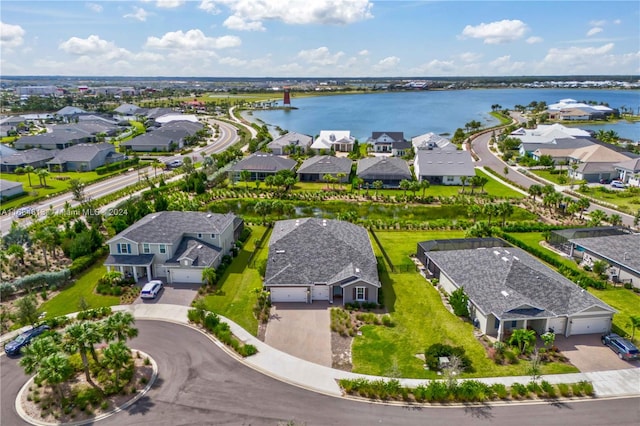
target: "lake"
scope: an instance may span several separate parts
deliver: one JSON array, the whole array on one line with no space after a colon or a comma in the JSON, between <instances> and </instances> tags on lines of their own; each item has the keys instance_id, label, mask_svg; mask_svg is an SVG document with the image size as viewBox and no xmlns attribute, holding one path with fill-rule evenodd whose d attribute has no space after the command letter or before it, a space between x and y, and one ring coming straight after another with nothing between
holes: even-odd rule
<instances>
[{"instance_id":1,"label":"lake","mask_svg":"<svg viewBox=\"0 0 640 426\"><path fill-rule=\"evenodd\" d=\"M352 135L361 141L367 140L373 131L402 131L407 139L417 135L429 132L452 135L457 128L464 128L465 123L476 120L487 126L497 124L497 120L490 116L491 105L498 104L505 108L512 108L516 105L527 105L533 101L545 101L548 105L569 97L578 101L593 101L606 103L613 108L633 108L636 112L640 107L640 91L628 90L564 89L519 89L482 89L451 91L423 91L322 96L303 98L292 97L292 104L297 110L265 110L253 111L251 116L244 113L246 118L252 120L259 119L271 125L285 129L315 136L322 130L350 130ZM580 125L581 128L595 130L615 130L621 137L640 141L640 122L620 121L614 124L590 125Z\"/></svg>"}]
</instances>

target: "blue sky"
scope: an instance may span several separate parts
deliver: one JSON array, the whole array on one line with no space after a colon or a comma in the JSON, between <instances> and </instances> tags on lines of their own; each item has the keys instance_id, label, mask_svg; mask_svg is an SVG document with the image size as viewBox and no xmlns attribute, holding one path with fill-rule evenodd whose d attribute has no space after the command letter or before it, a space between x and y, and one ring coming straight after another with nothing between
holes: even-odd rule
<instances>
[{"instance_id":1,"label":"blue sky","mask_svg":"<svg viewBox=\"0 0 640 426\"><path fill-rule=\"evenodd\" d=\"M640 1L452 1L286 0L15 1L3 0L0 6L0 75L21 75L273 77L480 76L543 75L627 75L640 73Z\"/></svg>"}]
</instances>

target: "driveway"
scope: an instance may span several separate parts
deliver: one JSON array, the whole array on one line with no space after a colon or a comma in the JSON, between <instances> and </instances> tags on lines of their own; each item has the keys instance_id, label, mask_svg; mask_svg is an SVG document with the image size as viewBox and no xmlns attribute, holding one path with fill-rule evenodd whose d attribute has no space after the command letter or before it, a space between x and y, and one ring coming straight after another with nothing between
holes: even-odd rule
<instances>
[{"instance_id":1,"label":"driveway","mask_svg":"<svg viewBox=\"0 0 640 426\"><path fill-rule=\"evenodd\" d=\"M314 302L313 304L297 303L280 303L272 305L270 318L266 330L265 343L277 349L302 359L321 365L331 367L332 361L329 302Z\"/></svg>"},{"instance_id":2,"label":"driveway","mask_svg":"<svg viewBox=\"0 0 640 426\"><path fill-rule=\"evenodd\" d=\"M141 299L139 296L134 302L134 304L141 304L139 303L150 304L158 303L167 304L172 304L184 306L191 306L191 303L196 296L200 284L182 283L178 283L166 284L165 282L163 289L155 299ZM142 286L145 284L139 284Z\"/></svg>"},{"instance_id":3,"label":"driveway","mask_svg":"<svg viewBox=\"0 0 640 426\"><path fill-rule=\"evenodd\" d=\"M569 360L576 367L582 372L590 372L608 370L619 370L640 367L640 361L629 362L621 360L613 350L601 343L600 335L578 335L567 338L560 336L556 336L555 344Z\"/></svg>"}]
</instances>

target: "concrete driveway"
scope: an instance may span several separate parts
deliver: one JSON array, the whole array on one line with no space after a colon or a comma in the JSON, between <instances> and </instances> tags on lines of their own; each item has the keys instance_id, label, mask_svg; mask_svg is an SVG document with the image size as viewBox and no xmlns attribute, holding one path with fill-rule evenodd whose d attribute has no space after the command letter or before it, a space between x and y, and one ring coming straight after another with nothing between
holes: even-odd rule
<instances>
[{"instance_id":1,"label":"concrete driveway","mask_svg":"<svg viewBox=\"0 0 640 426\"><path fill-rule=\"evenodd\" d=\"M139 296L134 302L134 304L144 303L145 304L153 304L157 303L168 304L172 304L184 306L191 306L191 302L193 301L201 284L181 283L166 284L165 282L163 289L155 299L141 299ZM145 284L141 284L142 287Z\"/></svg>"},{"instance_id":2,"label":"concrete driveway","mask_svg":"<svg viewBox=\"0 0 640 426\"><path fill-rule=\"evenodd\" d=\"M302 359L321 365L331 367L332 362L329 302L318 302L312 304L298 303L280 303L272 305L270 319L266 330L265 343L277 349Z\"/></svg>"},{"instance_id":3,"label":"concrete driveway","mask_svg":"<svg viewBox=\"0 0 640 426\"><path fill-rule=\"evenodd\" d=\"M569 360L576 367L582 372L589 372L609 370L619 370L640 367L640 361L634 361L630 362L619 359L616 353L610 348L602 344L600 339L601 335L578 335L567 338L560 336L556 336L555 344Z\"/></svg>"}]
</instances>

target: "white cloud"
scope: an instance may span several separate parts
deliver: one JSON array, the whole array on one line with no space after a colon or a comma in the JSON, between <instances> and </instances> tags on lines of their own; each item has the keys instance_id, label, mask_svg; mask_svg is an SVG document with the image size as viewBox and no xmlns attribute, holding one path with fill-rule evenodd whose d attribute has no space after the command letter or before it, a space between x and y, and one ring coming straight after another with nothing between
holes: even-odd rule
<instances>
[{"instance_id":1,"label":"white cloud","mask_svg":"<svg viewBox=\"0 0 640 426\"><path fill-rule=\"evenodd\" d=\"M203 9L203 3L207 10L217 10L217 5L227 6L237 20L232 22L260 22L266 20L277 20L289 24L325 24L344 25L372 18L371 10L374 4L367 0L236 0L206 0L199 6Z\"/></svg>"},{"instance_id":2,"label":"white cloud","mask_svg":"<svg viewBox=\"0 0 640 426\"><path fill-rule=\"evenodd\" d=\"M142 8L134 6L134 12L132 13L126 14L122 16L125 18L130 18L135 19L142 22L146 21L147 17L148 17L149 13Z\"/></svg>"},{"instance_id":3,"label":"white cloud","mask_svg":"<svg viewBox=\"0 0 640 426\"><path fill-rule=\"evenodd\" d=\"M95 3L86 3L86 7L92 11L98 13L102 12L103 10L103 6L99 4Z\"/></svg>"},{"instance_id":4,"label":"white cloud","mask_svg":"<svg viewBox=\"0 0 640 426\"><path fill-rule=\"evenodd\" d=\"M260 21L249 21L239 17L235 15L232 15L225 20L223 24L226 27L232 30L243 31L265 31L264 27Z\"/></svg>"},{"instance_id":5,"label":"white cloud","mask_svg":"<svg viewBox=\"0 0 640 426\"><path fill-rule=\"evenodd\" d=\"M474 62L478 60L482 57L482 54L481 54L474 52L465 52L459 55L458 54L459 59L463 61L464 62Z\"/></svg>"},{"instance_id":6,"label":"white cloud","mask_svg":"<svg viewBox=\"0 0 640 426\"><path fill-rule=\"evenodd\" d=\"M482 23L476 26L467 25L463 30L462 35L463 38L469 37L474 38L483 39L485 44L497 44L511 42L521 38L528 30L528 26L523 22L519 20L503 20L489 23Z\"/></svg>"},{"instance_id":7,"label":"white cloud","mask_svg":"<svg viewBox=\"0 0 640 426\"><path fill-rule=\"evenodd\" d=\"M609 53L613 49L614 45L612 42L598 47L587 47L583 48L579 47L559 48L551 48L548 52L543 61L544 64L551 65L562 68L571 69L572 65L586 64L601 60L602 56Z\"/></svg>"},{"instance_id":8,"label":"white cloud","mask_svg":"<svg viewBox=\"0 0 640 426\"><path fill-rule=\"evenodd\" d=\"M220 11L215 4L217 2L214 0L202 0L199 5L198 8L205 11L205 12L213 14L217 14L221 12Z\"/></svg>"},{"instance_id":9,"label":"white cloud","mask_svg":"<svg viewBox=\"0 0 640 426\"><path fill-rule=\"evenodd\" d=\"M152 2L155 3L156 7L161 8L169 9L172 8L176 8L181 6L187 1L185 0L142 0L143 2L148 3Z\"/></svg>"},{"instance_id":10,"label":"white cloud","mask_svg":"<svg viewBox=\"0 0 640 426\"><path fill-rule=\"evenodd\" d=\"M604 30L600 27L594 27L589 30L586 35L588 37L595 35L602 32Z\"/></svg>"},{"instance_id":11,"label":"white cloud","mask_svg":"<svg viewBox=\"0 0 640 426\"><path fill-rule=\"evenodd\" d=\"M532 36L526 39L526 43L530 44L534 44L543 42L545 40L541 37L537 36Z\"/></svg>"},{"instance_id":12,"label":"white cloud","mask_svg":"<svg viewBox=\"0 0 640 426\"><path fill-rule=\"evenodd\" d=\"M605 25L606 25L607 21L605 20L592 20L594 21L590 21L589 24L590 25L594 27L601 27Z\"/></svg>"},{"instance_id":13,"label":"white cloud","mask_svg":"<svg viewBox=\"0 0 640 426\"><path fill-rule=\"evenodd\" d=\"M344 56L344 52L341 51L334 54L331 54L328 48L323 46L316 49L304 50L300 51L297 56L302 59L311 64L324 66L329 65L333 65L337 64L340 58Z\"/></svg>"},{"instance_id":14,"label":"white cloud","mask_svg":"<svg viewBox=\"0 0 640 426\"><path fill-rule=\"evenodd\" d=\"M166 33L160 38L151 36L147 38L146 47L160 49L193 50L199 50L220 49L241 46L241 39L236 36L208 37L199 29L193 29L186 32L180 30L175 32L170 32Z\"/></svg>"},{"instance_id":15,"label":"white cloud","mask_svg":"<svg viewBox=\"0 0 640 426\"><path fill-rule=\"evenodd\" d=\"M66 41L59 44L59 49L69 54L81 56L100 56L107 59L113 59L131 56L129 51L123 48L118 47L112 42L101 39L98 35L90 35L87 39L83 39L76 37L72 37Z\"/></svg>"},{"instance_id":16,"label":"white cloud","mask_svg":"<svg viewBox=\"0 0 640 426\"><path fill-rule=\"evenodd\" d=\"M415 68L409 70L411 74L420 75L418 74L429 75L448 75L457 70L454 61L446 61L434 59L434 60Z\"/></svg>"},{"instance_id":17,"label":"white cloud","mask_svg":"<svg viewBox=\"0 0 640 426\"><path fill-rule=\"evenodd\" d=\"M19 25L8 24L0 21L0 46L6 48L13 48L22 45L24 41L23 37L26 33L24 29Z\"/></svg>"},{"instance_id":18,"label":"white cloud","mask_svg":"<svg viewBox=\"0 0 640 426\"><path fill-rule=\"evenodd\" d=\"M612 22L617 25L618 25L622 23L623 22L619 19L617 19Z\"/></svg>"},{"instance_id":19,"label":"white cloud","mask_svg":"<svg viewBox=\"0 0 640 426\"><path fill-rule=\"evenodd\" d=\"M488 64L493 68L496 75L507 75L519 71L526 69L526 63L518 61L512 63L510 55L507 55L497 58Z\"/></svg>"},{"instance_id":20,"label":"white cloud","mask_svg":"<svg viewBox=\"0 0 640 426\"><path fill-rule=\"evenodd\" d=\"M367 56L369 55L369 51L365 49L358 52L359 57L360 56Z\"/></svg>"},{"instance_id":21,"label":"white cloud","mask_svg":"<svg viewBox=\"0 0 640 426\"><path fill-rule=\"evenodd\" d=\"M387 71L396 68L400 61L400 58L399 58L395 56L391 56L385 58L381 60L375 65L374 64L374 69L377 71Z\"/></svg>"}]
</instances>

